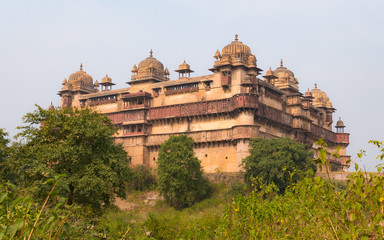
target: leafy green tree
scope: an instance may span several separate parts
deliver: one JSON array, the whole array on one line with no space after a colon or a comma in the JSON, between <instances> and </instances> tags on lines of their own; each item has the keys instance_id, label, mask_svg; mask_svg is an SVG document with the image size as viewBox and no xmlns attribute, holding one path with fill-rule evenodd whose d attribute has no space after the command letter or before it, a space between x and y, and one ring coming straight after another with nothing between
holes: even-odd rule
<instances>
[{"instance_id":1,"label":"leafy green tree","mask_svg":"<svg viewBox=\"0 0 384 240\"><path fill-rule=\"evenodd\" d=\"M179 136L172 136L160 146L157 171L158 175L158 189L170 205L179 208L187 207L204 198L210 191L208 180L203 177L203 171L199 160L194 156L193 147L193 139L184 135Z\"/></svg>"},{"instance_id":2,"label":"leafy green tree","mask_svg":"<svg viewBox=\"0 0 384 240\"><path fill-rule=\"evenodd\" d=\"M7 138L8 134L9 133L6 133L4 129L0 128L0 177L4 180L6 180L8 178L8 174L5 170L4 172L4 166L3 168L4 163L8 157L9 155L9 146L8 148L9 139Z\"/></svg>"},{"instance_id":3,"label":"leafy green tree","mask_svg":"<svg viewBox=\"0 0 384 240\"><path fill-rule=\"evenodd\" d=\"M241 161L245 171L245 183L252 184L252 178L260 178L264 184L274 183L279 189L282 194L285 191L286 187L292 183L297 181L305 175L306 175L308 170L316 171L316 166L313 160L313 153L304 145L288 138L278 138L268 139L256 138L251 140L250 145L250 155Z\"/></svg>"},{"instance_id":4,"label":"leafy green tree","mask_svg":"<svg viewBox=\"0 0 384 240\"><path fill-rule=\"evenodd\" d=\"M35 112L26 114L23 120L26 125L21 127L22 131L18 136L22 140L13 147L13 152L8 161L8 170L19 176L18 184L31 188L36 192L44 188L43 182L59 173L67 176L62 180L67 183L69 192L65 192L69 204L76 203L89 205L96 209L100 209L101 204L110 204L116 195L120 197L125 197L125 189L130 180L131 172L127 155L121 145L115 144L112 136L116 133L116 128L107 116L102 115L91 109L66 108L46 110L38 106Z\"/></svg>"}]
</instances>

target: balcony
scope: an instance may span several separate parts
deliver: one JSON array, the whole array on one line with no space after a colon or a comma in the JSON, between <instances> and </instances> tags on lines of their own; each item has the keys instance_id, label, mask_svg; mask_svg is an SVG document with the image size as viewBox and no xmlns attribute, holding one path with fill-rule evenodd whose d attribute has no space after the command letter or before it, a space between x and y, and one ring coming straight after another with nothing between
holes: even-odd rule
<instances>
[{"instance_id":1,"label":"balcony","mask_svg":"<svg viewBox=\"0 0 384 240\"><path fill-rule=\"evenodd\" d=\"M148 135L149 133L150 132L142 131L140 132L131 132L123 133L123 136L133 136L144 135Z\"/></svg>"},{"instance_id":2,"label":"balcony","mask_svg":"<svg viewBox=\"0 0 384 240\"><path fill-rule=\"evenodd\" d=\"M150 93L146 92L138 92L136 93L127 93L122 95L121 98L124 99L132 98L141 97L151 97L152 95Z\"/></svg>"},{"instance_id":3,"label":"balcony","mask_svg":"<svg viewBox=\"0 0 384 240\"><path fill-rule=\"evenodd\" d=\"M166 95L180 94L192 92L198 91L200 89L197 87L188 87L190 88L178 89L173 89L167 90L163 93Z\"/></svg>"},{"instance_id":4,"label":"balcony","mask_svg":"<svg viewBox=\"0 0 384 240\"><path fill-rule=\"evenodd\" d=\"M145 108L149 108L150 106L150 104L148 103L144 103L142 104L137 104L133 105L123 106L123 109L132 109Z\"/></svg>"},{"instance_id":5,"label":"balcony","mask_svg":"<svg viewBox=\"0 0 384 240\"><path fill-rule=\"evenodd\" d=\"M94 106L106 104L113 103L117 102L117 99L105 99L107 100L102 100L92 101L88 103L88 106Z\"/></svg>"},{"instance_id":6,"label":"balcony","mask_svg":"<svg viewBox=\"0 0 384 240\"><path fill-rule=\"evenodd\" d=\"M336 135L336 143L343 144L349 144L349 135L351 134L347 133L338 133L334 134Z\"/></svg>"}]
</instances>

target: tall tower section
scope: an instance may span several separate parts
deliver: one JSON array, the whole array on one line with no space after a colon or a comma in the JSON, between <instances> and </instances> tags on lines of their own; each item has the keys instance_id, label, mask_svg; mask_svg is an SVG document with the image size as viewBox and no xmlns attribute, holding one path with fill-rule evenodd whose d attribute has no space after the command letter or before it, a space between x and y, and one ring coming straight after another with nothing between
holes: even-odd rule
<instances>
[{"instance_id":1,"label":"tall tower section","mask_svg":"<svg viewBox=\"0 0 384 240\"><path fill-rule=\"evenodd\" d=\"M257 67L257 61L255 55L252 54L250 47L238 40L238 36L236 33L234 41L233 41L222 49L221 53L217 50L214 56L215 60L214 67L210 69L214 74L214 88L219 89L221 88L221 94L223 94L227 97L236 99L234 105L235 106L240 106L234 115L235 121L232 127L235 131L233 138L233 143L236 151L235 162L238 167L241 163L242 159L249 155L249 142L251 137L257 137L259 134L259 125L255 123L255 111L257 111L258 103L258 81L257 77L262 70ZM240 171L239 166L238 168L233 171Z\"/></svg>"}]
</instances>

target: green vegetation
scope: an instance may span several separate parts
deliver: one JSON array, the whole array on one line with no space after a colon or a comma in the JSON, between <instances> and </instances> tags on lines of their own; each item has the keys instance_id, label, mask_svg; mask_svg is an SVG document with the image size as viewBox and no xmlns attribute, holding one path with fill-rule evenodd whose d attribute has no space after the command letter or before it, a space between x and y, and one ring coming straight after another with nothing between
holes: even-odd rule
<instances>
[{"instance_id":1,"label":"green vegetation","mask_svg":"<svg viewBox=\"0 0 384 240\"><path fill-rule=\"evenodd\" d=\"M219 238L238 239L355 239L381 239L384 235L384 228L383 224L384 216L384 195L383 190L384 178L379 167L378 174L366 174L361 171L351 174L345 186L340 188L330 179L326 180L318 177L312 178L308 176L288 187L284 195L279 194L278 188L273 184L265 185L262 181L254 180L255 189L246 197L240 195L236 197L224 215L225 223L218 234ZM317 160L325 162L325 154Z\"/></svg>"},{"instance_id":2,"label":"green vegetation","mask_svg":"<svg viewBox=\"0 0 384 240\"><path fill-rule=\"evenodd\" d=\"M24 196L17 193L17 187L9 183L4 184L0 182L0 239L59 239L60 236L63 229L67 229L70 225L66 222L69 215L74 208L74 206L69 206L65 205L65 199L61 198L56 199L56 204L52 205L50 200L57 197L56 185L63 184L58 177L56 180L51 179L44 184L50 185L50 192L46 197L43 204L37 203L28 195ZM47 208L48 204L51 206Z\"/></svg>"},{"instance_id":3,"label":"green vegetation","mask_svg":"<svg viewBox=\"0 0 384 240\"><path fill-rule=\"evenodd\" d=\"M316 166L313 161L313 154L306 146L288 138L277 139L279 138L268 139L256 138L251 140L250 145L250 155L243 160L242 164L245 171L244 180L250 187L253 178L258 178L265 184L269 184L274 183L279 189L280 193L284 193L285 190L290 184L298 182L301 178L307 174L313 174L316 170ZM311 168L312 173L308 172ZM295 174L288 174L295 172Z\"/></svg>"},{"instance_id":4,"label":"green vegetation","mask_svg":"<svg viewBox=\"0 0 384 240\"><path fill-rule=\"evenodd\" d=\"M346 183L312 176L314 169L312 154L302 145L288 139L272 140L252 139L250 156L242 161L246 171L246 184L237 182L230 185L210 183L204 178L200 163L192 151L193 140L185 136L172 137L161 145L157 173L142 165L132 168L128 167L128 157L120 146L113 143L112 137L116 129L107 118L91 110L65 109L44 110L38 107L36 112L25 115L26 126L22 127L21 141L10 144L5 131L0 128L0 240L5 239L381 239L384 234L384 184L383 165L377 166L378 174L366 174L361 171L351 174ZM324 141L319 140L319 157L313 161L321 165L326 165L329 154L337 157L339 153L326 153ZM370 141L382 151L378 158L384 159L384 145L382 141ZM127 196L126 200L117 199L118 206L112 205L116 196ZM158 185L159 192L154 191Z\"/></svg>"},{"instance_id":5,"label":"green vegetation","mask_svg":"<svg viewBox=\"0 0 384 240\"><path fill-rule=\"evenodd\" d=\"M9 133L6 133L4 129L0 128L0 177L3 179L7 179L12 178L8 175L10 174L4 169L5 162L8 158L9 154L9 146L8 148L9 139L7 138L8 134Z\"/></svg>"},{"instance_id":6,"label":"green vegetation","mask_svg":"<svg viewBox=\"0 0 384 240\"><path fill-rule=\"evenodd\" d=\"M28 189L36 195L45 196L49 189L42 183L58 174L65 175L63 180L68 186L68 191L61 191L60 194L68 199L68 204L76 203L82 205L90 205L95 210L100 209L102 204L109 204L113 201L115 196L124 197L126 188L132 174L127 156L121 145L114 144L112 136L116 131L115 127L107 117L99 114L93 110L68 108L45 110L38 106L36 111L25 115L24 120L25 126L21 127L22 131L18 136L22 139L21 143L14 144L12 153L3 166L17 178L13 181L18 185Z\"/></svg>"},{"instance_id":7,"label":"green vegetation","mask_svg":"<svg viewBox=\"0 0 384 240\"><path fill-rule=\"evenodd\" d=\"M132 170L133 173L131 181L129 185L129 190L142 191L147 190L151 190L155 189L157 185L157 181L156 176L153 170L143 165L136 165Z\"/></svg>"},{"instance_id":8,"label":"green vegetation","mask_svg":"<svg viewBox=\"0 0 384 240\"><path fill-rule=\"evenodd\" d=\"M179 209L191 206L196 202L206 197L209 193L209 185L207 180L203 176L203 171L199 160L194 156L193 147L193 139L184 135L179 136L172 136L160 146L157 171L158 177L158 190L164 197L169 204Z\"/></svg>"}]
</instances>

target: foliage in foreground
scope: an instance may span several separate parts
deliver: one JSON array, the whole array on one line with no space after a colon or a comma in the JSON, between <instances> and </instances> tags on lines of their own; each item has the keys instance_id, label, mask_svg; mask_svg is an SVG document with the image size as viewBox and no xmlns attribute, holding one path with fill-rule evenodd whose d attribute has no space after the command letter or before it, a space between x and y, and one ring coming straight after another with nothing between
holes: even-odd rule
<instances>
[{"instance_id":1,"label":"foliage in foreground","mask_svg":"<svg viewBox=\"0 0 384 240\"><path fill-rule=\"evenodd\" d=\"M313 153L304 145L288 138L278 138L268 139L256 138L251 140L250 145L250 155L241 161L245 171L244 180L249 186L252 184L251 179L254 178L258 178L265 184L269 184L274 183L279 189L280 193L284 192L287 186L300 180L304 176L309 173L308 170L312 170L311 176L316 170L316 166L313 161ZM296 171L296 174L291 177L288 172Z\"/></svg>"},{"instance_id":2,"label":"foliage in foreground","mask_svg":"<svg viewBox=\"0 0 384 240\"><path fill-rule=\"evenodd\" d=\"M296 184L288 187L284 195L279 194L278 188L273 184L266 185L259 179L254 180L255 189L249 196L245 197L240 195L235 198L224 214L225 222L219 229L218 238L239 239L366 239L380 239L384 234L384 194L383 190L384 182L384 177L381 173L381 166L378 170L379 174L366 174L361 171L351 174L344 189L338 189L331 179L325 180L318 177L313 178L309 177L304 178ZM321 152L319 162L326 162L324 149L320 147Z\"/></svg>"},{"instance_id":3,"label":"foliage in foreground","mask_svg":"<svg viewBox=\"0 0 384 240\"><path fill-rule=\"evenodd\" d=\"M2 179L5 178L10 178L8 173L4 169L4 163L7 159L9 155L9 147L7 146L9 142L9 139L7 138L8 134L4 129L0 128L0 176Z\"/></svg>"},{"instance_id":4,"label":"foliage in foreground","mask_svg":"<svg viewBox=\"0 0 384 240\"><path fill-rule=\"evenodd\" d=\"M193 147L193 139L184 135L172 136L160 146L159 153L157 175L158 173L158 190L169 204L179 209L190 206L207 196L210 190L208 180L203 177L203 171L199 160L194 156Z\"/></svg>"},{"instance_id":5,"label":"foliage in foreground","mask_svg":"<svg viewBox=\"0 0 384 240\"><path fill-rule=\"evenodd\" d=\"M22 196L17 192L17 187L9 183L6 184L0 183L0 239L60 239L62 231L69 228L67 221L67 219L74 207L74 206L66 206L66 199L62 198L56 199L55 203L53 206L51 199L56 197L57 193L56 188L57 185L64 184L59 180L50 179L44 184L51 185L51 189L45 200L42 204L37 203L32 199L30 195Z\"/></svg>"},{"instance_id":6,"label":"foliage in foreground","mask_svg":"<svg viewBox=\"0 0 384 240\"><path fill-rule=\"evenodd\" d=\"M95 210L100 208L102 204L108 204L113 201L115 196L124 197L126 188L131 176L127 155L121 145L116 145L112 137L116 129L107 116L102 115L90 109L63 108L59 109L46 110L38 106L36 111L25 115L24 119L25 126L19 128L23 130L19 135L23 142L13 144L10 156L3 166L9 172L16 176L15 183L23 188L27 188L36 195L45 196L49 189L42 183L58 174L65 175L64 181L69 185L69 191L59 193L68 198L69 204L75 203L92 206Z\"/></svg>"}]
</instances>

